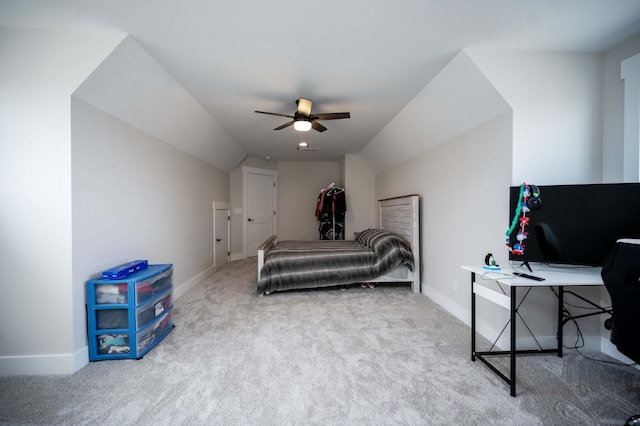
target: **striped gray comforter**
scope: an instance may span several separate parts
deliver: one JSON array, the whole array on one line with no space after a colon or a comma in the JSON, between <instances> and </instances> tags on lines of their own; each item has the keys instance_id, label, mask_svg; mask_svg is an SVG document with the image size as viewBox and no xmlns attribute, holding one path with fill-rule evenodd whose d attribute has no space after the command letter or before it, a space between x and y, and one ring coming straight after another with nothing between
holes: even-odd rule
<instances>
[{"instance_id":1,"label":"striped gray comforter","mask_svg":"<svg viewBox=\"0 0 640 426\"><path fill-rule=\"evenodd\" d=\"M278 242L275 248L268 252L265 257L258 288L258 295L285 290L324 287L367 281L381 276L401 265L407 265L412 271L414 264L413 257L409 246L402 238L390 232L374 229L361 232L356 241L329 241L325 240L313 241L297 241L287 240Z\"/></svg>"}]
</instances>

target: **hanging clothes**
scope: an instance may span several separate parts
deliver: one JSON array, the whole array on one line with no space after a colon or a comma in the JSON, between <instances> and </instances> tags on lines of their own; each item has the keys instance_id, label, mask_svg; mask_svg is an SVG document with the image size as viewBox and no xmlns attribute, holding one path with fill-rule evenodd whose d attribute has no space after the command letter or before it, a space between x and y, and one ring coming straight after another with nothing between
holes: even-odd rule
<instances>
[{"instance_id":1,"label":"hanging clothes","mask_svg":"<svg viewBox=\"0 0 640 426\"><path fill-rule=\"evenodd\" d=\"M346 195L344 189L332 184L327 188L320 191L316 208L316 218L320 222L319 231L321 240L344 240L344 223L346 208Z\"/></svg>"}]
</instances>

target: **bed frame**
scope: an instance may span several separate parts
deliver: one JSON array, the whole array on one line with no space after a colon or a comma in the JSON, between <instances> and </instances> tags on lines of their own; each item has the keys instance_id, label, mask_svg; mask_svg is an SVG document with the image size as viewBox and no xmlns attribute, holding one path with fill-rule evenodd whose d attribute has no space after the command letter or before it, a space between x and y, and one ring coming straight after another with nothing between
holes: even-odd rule
<instances>
[{"instance_id":1,"label":"bed frame","mask_svg":"<svg viewBox=\"0 0 640 426\"><path fill-rule=\"evenodd\" d=\"M401 236L410 244L414 259L414 271L410 271L407 279L401 279L382 276L366 282L410 282L413 293L421 293L420 268L420 246L419 241L420 237L419 220L419 195L407 195L405 196L383 199L378 201L378 207L379 229L389 231L397 234ZM260 280L261 272L266 254L277 244L277 235L272 235L262 244L258 248L258 283Z\"/></svg>"}]
</instances>

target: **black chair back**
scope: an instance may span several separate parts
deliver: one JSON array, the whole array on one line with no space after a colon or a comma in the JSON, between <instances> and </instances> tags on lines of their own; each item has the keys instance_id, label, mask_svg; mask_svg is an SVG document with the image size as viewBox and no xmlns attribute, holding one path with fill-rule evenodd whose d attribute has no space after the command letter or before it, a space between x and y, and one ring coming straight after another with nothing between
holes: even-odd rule
<instances>
[{"instance_id":1,"label":"black chair back","mask_svg":"<svg viewBox=\"0 0 640 426\"><path fill-rule=\"evenodd\" d=\"M613 315L611 327L612 331L611 340L616 346L619 352L636 362L640 363L640 240L623 239L617 242L610 257L602 270L602 278L611 299Z\"/></svg>"}]
</instances>

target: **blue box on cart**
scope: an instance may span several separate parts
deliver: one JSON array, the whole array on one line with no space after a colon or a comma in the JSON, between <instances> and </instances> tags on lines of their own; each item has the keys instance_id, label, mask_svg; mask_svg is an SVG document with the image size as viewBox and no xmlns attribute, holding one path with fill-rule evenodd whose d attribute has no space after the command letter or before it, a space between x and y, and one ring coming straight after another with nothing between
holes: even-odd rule
<instances>
[{"instance_id":1,"label":"blue box on cart","mask_svg":"<svg viewBox=\"0 0 640 426\"><path fill-rule=\"evenodd\" d=\"M124 278L131 274L142 270L148 268L148 260L135 260L128 263L120 265L105 271L102 274L102 279L116 280Z\"/></svg>"}]
</instances>

